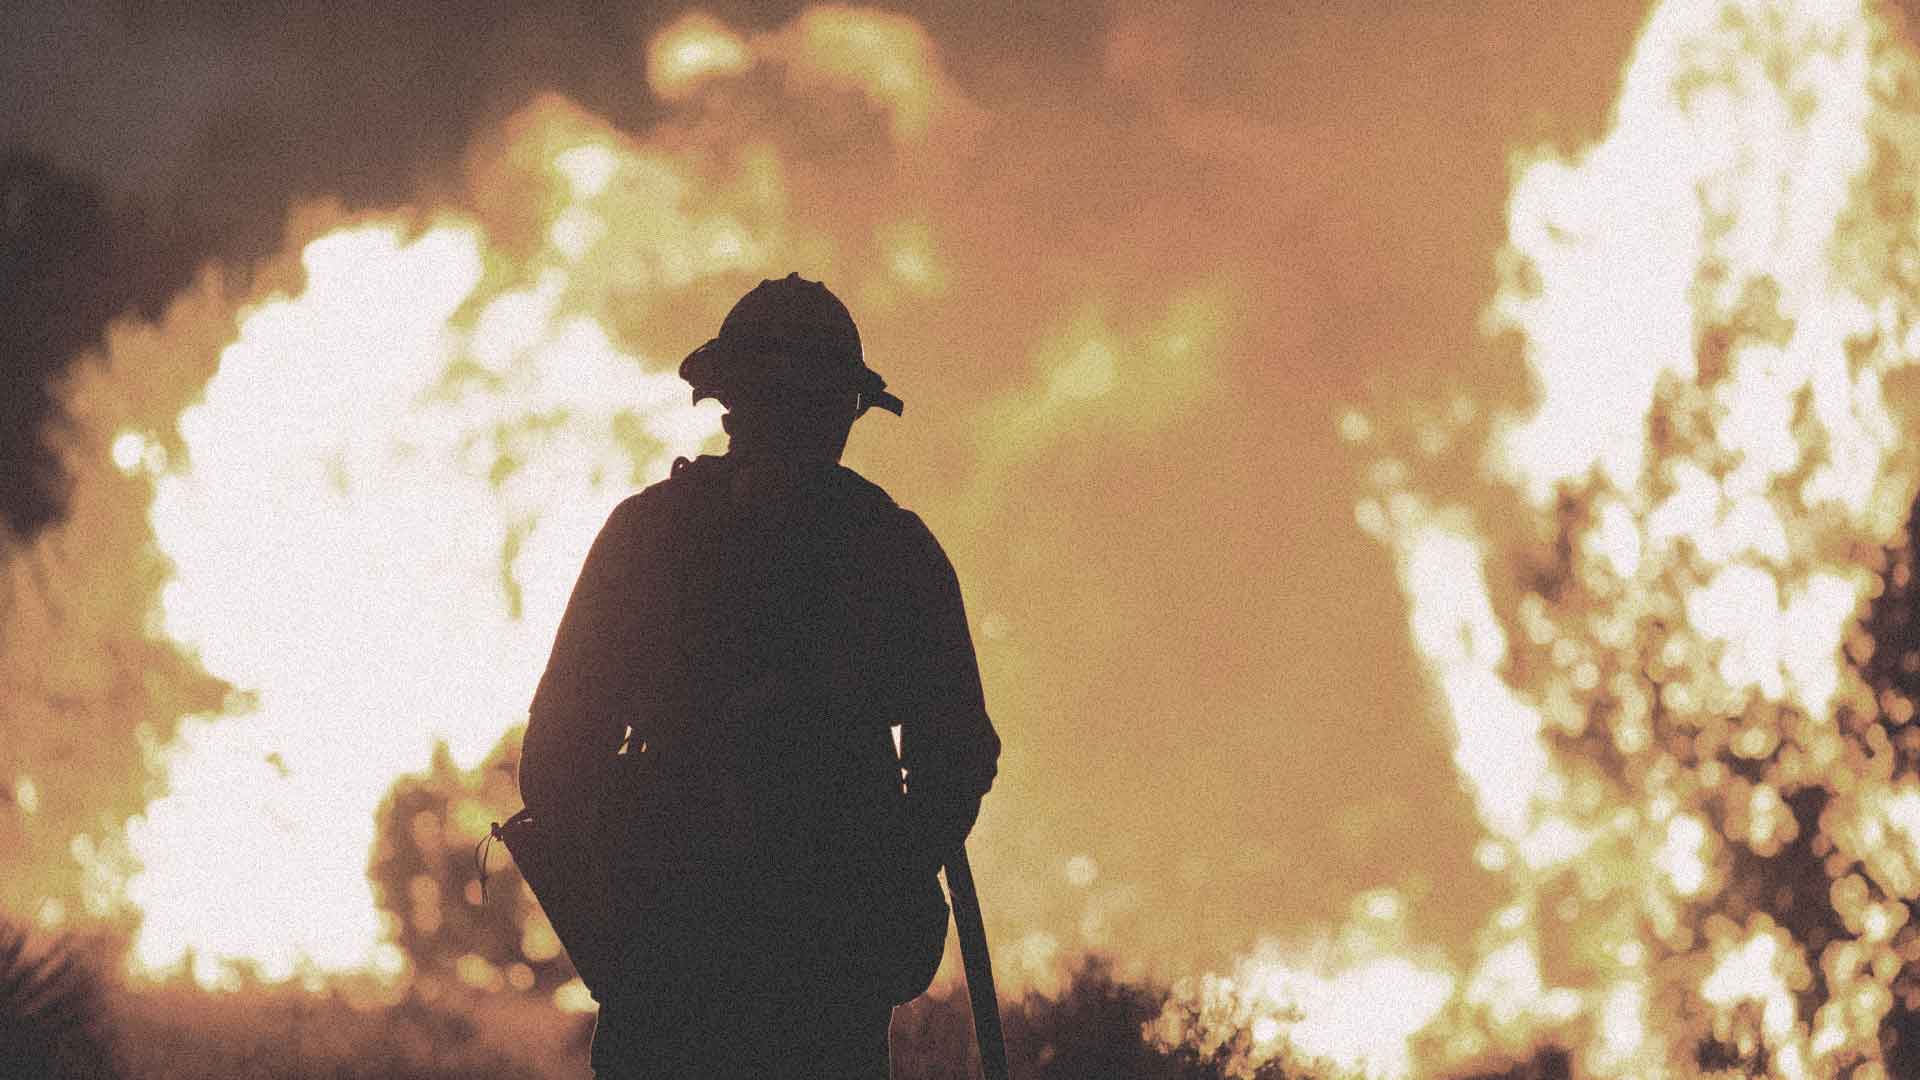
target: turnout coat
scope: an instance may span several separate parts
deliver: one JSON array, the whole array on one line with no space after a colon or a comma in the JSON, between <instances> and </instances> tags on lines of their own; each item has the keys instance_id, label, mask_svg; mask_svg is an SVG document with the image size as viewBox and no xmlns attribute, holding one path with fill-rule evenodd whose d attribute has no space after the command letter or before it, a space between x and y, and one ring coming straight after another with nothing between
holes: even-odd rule
<instances>
[{"instance_id":1,"label":"turnout coat","mask_svg":"<svg viewBox=\"0 0 1920 1080\"><path fill-rule=\"evenodd\" d=\"M621 807L599 827L625 831L615 845L614 908L623 939L616 985L596 990L604 1011L668 1016L697 1026L699 1010L780 1012L806 1001L902 1001L924 989L938 961L947 913L935 876L942 858L962 841L995 774L999 741L986 712L960 591L950 562L927 526L876 486L843 466L743 460L733 455L677 462L672 476L619 504L596 539L572 593L530 711L521 764L521 790L530 811L553 818L592 819L601 806Z\"/></svg>"}]
</instances>

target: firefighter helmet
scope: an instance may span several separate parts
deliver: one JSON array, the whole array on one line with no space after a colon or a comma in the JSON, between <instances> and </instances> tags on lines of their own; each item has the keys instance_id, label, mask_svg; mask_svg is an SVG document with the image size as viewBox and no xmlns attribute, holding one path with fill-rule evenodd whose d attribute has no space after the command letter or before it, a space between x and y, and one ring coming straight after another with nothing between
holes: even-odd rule
<instances>
[{"instance_id":1,"label":"firefighter helmet","mask_svg":"<svg viewBox=\"0 0 1920 1080\"><path fill-rule=\"evenodd\" d=\"M885 379L865 365L858 331L847 307L822 284L791 273L785 279L766 279L743 296L724 317L719 334L690 353L679 367L680 376L691 385L695 403L707 397L722 398L742 386L789 387L798 392L834 388L859 392L863 407L880 407L901 416L904 406L900 399L885 390Z\"/></svg>"}]
</instances>

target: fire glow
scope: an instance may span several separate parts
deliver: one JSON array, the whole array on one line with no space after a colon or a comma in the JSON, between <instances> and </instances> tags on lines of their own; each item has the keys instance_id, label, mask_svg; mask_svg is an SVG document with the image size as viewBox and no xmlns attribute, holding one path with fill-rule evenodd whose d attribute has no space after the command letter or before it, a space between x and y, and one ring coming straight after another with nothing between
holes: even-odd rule
<instances>
[{"instance_id":1,"label":"fire glow","mask_svg":"<svg viewBox=\"0 0 1920 1080\"><path fill-rule=\"evenodd\" d=\"M1880 1074L1878 1033L1920 952L1907 904L1920 896L1920 781L1910 768L1912 702L1867 680L1861 617L1884 583L1864 554L1900 546L1920 467L1904 439L1898 374L1920 354L1920 253L1910 212L1920 71L1910 48L1858 4L1662 3L1628 62L1609 131L1570 159L1541 155L1516 174L1492 326L1520 344L1534 392L1524 411L1463 395L1401 423L1398 402L1340 418L1340 437L1371 462L1354 517L1392 556L1416 650L1482 836L1473 857L1503 895L1466 947L1418 938L1408 896L1388 886L1359 892L1341 925L1260 940L1216 974L1186 974L1149 1038L1236 1050L1243 1072L1283 1054L1374 1077L1431 1076L1557 1042L1593 1077L1689 1076L1709 1043L1738 1067L1784 1077ZM125 865L84 844L74 851L112 899L139 914L134 965L149 976L187 969L205 987L406 970L366 874L380 801L444 742L456 767L474 768L521 720L574 571L610 506L715 436L715 410L690 407L665 344L697 342L703 315L669 315L671 299L799 267L849 288L855 312L905 310L975 283L928 207L943 148L976 137L985 116L945 77L928 35L898 16L825 7L758 38L691 15L652 41L648 79L673 118L639 140L556 98L534 102L475 153L467 204L364 218L313 210L244 304L197 299L226 342L204 394L166 431L116 430L104 450L122 473L151 482L151 537L171 567L153 623L234 693L150 750L165 789L125 826ZM1200 398L1231 329L1235 283L1201 275L1168 283L1138 327L1089 307L1052 316L1033 378L977 420L1000 434L962 500L989 505L998 469L1098 406L1121 404L1133 435ZM875 109L909 186L878 218L836 232L793 209L822 164L734 130L728 86L789 95L848 95ZM1770 904L1770 859L1820 856L1818 900L1846 934L1814 944ZM1102 945L1132 886L1077 854L1061 875L1085 901L1079 942ZM1043 987L1061 940L1022 916L1001 924ZM1006 615L975 611L983 647L1019 638ZM1817 837L1796 813L1818 797Z\"/></svg>"},{"instance_id":2,"label":"fire glow","mask_svg":"<svg viewBox=\"0 0 1920 1080\"><path fill-rule=\"evenodd\" d=\"M717 435L717 407L694 408L671 363L624 352L601 319L612 306L636 307L636 293L770 266L764 238L776 229L782 193L764 154L743 161L741 212L681 213L700 163L695 155L641 147L562 100L543 99L508 122L502 152L476 161L474 182L483 218L448 209L419 222L375 219L314 228L297 250L299 290L266 294L245 306L202 397L178 417L179 461L139 430L116 434L110 454L120 470L152 476L152 536L171 564L156 627L236 690L222 713L188 717L151 759L166 789L127 824L124 898L141 916L133 963L148 975L190 968L203 987L239 986L240 972L272 982L368 971L391 981L406 969L367 877L377 809L397 777L426 770L439 743L459 768L472 769L521 721L574 574L611 506ZM914 138L929 120L937 84L911 23L823 9L760 48L805 80L870 92ZM653 78L663 99L683 98L700 79L745 70L747 45L710 20L689 17L658 39ZM532 232L532 245L509 252L488 240L491 225ZM924 283L929 268L908 248L907 276Z\"/></svg>"},{"instance_id":3,"label":"fire glow","mask_svg":"<svg viewBox=\"0 0 1920 1080\"><path fill-rule=\"evenodd\" d=\"M1404 457L1384 438L1358 520L1397 553L1416 643L1454 726L1454 760L1486 826L1479 861L1508 878L1512 900L1487 923L1473 964L1431 974L1462 993L1417 1008L1425 983L1405 975L1366 1006L1329 1011L1287 981L1313 971L1281 955L1189 992L1239 1003L1231 1017L1203 1008L1172 1039L1252 1027L1251 1067L1283 1031L1296 1051L1381 1076L1407 1073L1406 1045L1425 1046L1427 1069L1520 1048L1552 1031L1589 1076L1692 1075L1709 1056L1769 1076L1881 1076L1879 1031L1914 953L1915 832L1893 823L1920 781L1892 771L1890 735L1908 741L1912 706L1897 695L1880 700L1842 654L1878 584L1857 553L1906 543L1900 529L1916 490L1916 461L1886 400L1894 375L1915 361L1913 219L1879 211L1874 183L1912 175L1920 150L1896 118L1910 115L1913 56L1854 4L1666 3L1653 12L1627 68L1611 131L1573 160L1539 159L1518 175L1509 207L1508 276L1490 317L1520 338L1537 396L1529 412L1473 428L1474 408L1422 422ZM1848 933L1824 944L1803 942L1753 901L1770 872L1740 857L1775 858L1800 829L1787 798L1816 793L1831 903ZM1484 457L1485 499L1522 522L1488 522L1415 478L1460 439ZM1374 1035L1364 1055L1316 1028L1321 1015L1345 1015ZM1491 567L1530 564L1547 584L1492 590ZM1344 425L1354 442L1372 442L1373 421L1355 414ZM1421 1032L1391 1023L1411 1014L1437 1020ZM1370 971L1361 958L1334 979Z\"/></svg>"},{"instance_id":4,"label":"fire glow","mask_svg":"<svg viewBox=\"0 0 1920 1080\"><path fill-rule=\"evenodd\" d=\"M473 768L519 718L511 703L528 697L573 572L606 509L640 477L665 473L662 453L691 451L713 429L712 415L693 413L674 379L619 353L593 323L565 315L574 278L558 250L525 281L476 297L484 270L480 236L470 224L437 225L411 241L383 225L339 230L304 247L305 291L248 312L203 399L179 419L190 468L157 478L152 515L156 539L175 566L162 598L162 628L248 698L229 715L192 720L160 757L170 790L128 826L130 849L143 868L126 887L143 913L138 961L165 970L192 949L203 983L243 957L270 979L371 966L382 936L365 871L375 812L396 773L425 770L435 741L445 740L457 764ZM461 307L476 312L471 329L449 324ZM351 358L354 377L340 380L336 365ZM622 422L651 442L620 438Z\"/></svg>"}]
</instances>

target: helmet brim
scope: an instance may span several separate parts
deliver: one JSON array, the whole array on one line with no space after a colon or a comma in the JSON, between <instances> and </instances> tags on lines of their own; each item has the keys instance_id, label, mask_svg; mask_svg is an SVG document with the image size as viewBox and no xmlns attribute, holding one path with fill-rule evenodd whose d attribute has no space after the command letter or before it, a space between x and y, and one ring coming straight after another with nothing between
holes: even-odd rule
<instances>
[{"instance_id":1,"label":"helmet brim","mask_svg":"<svg viewBox=\"0 0 1920 1080\"><path fill-rule=\"evenodd\" d=\"M740 348L715 337L692 351L679 366L679 376L691 385L695 404L707 398L720 398L730 387L752 382L790 385L797 391L836 387L860 393L863 404L902 416L905 402L885 389L887 380L858 360L841 375L825 378L817 367L803 366L787 353L769 350Z\"/></svg>"}]
</instances>

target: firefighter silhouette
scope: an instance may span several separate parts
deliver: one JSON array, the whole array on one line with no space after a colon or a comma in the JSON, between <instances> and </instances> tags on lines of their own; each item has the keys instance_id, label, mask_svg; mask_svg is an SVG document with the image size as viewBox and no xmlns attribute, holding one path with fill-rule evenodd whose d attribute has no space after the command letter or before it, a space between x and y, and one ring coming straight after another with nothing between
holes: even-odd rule
<instances>
[{"instance_id":1,"label":"firefighter silhouette","mask_svg":"<svg viewBox=\"0 0 1920 1080\"><path fill-rule=\"evenodd\" d=\"M1000 743L987 714L956 576L939 543L919 518L839 461L852 424L871 407L902 414L903 404L865 363L853 317L825 286L793 275L752 288L679 368L697 401L713 396L726 408L727 453L677 462L670 477L619 504L592 546L566 609L530 711L520 772L527 813L591 836L606 852L598 940L566 942L601 1006L591 1057L597 1077L887 1077L890 1008L924 991L939 963L949 913L936 875L943 859L962 845L994 776Z\"/></svg>"}]
</instances>

